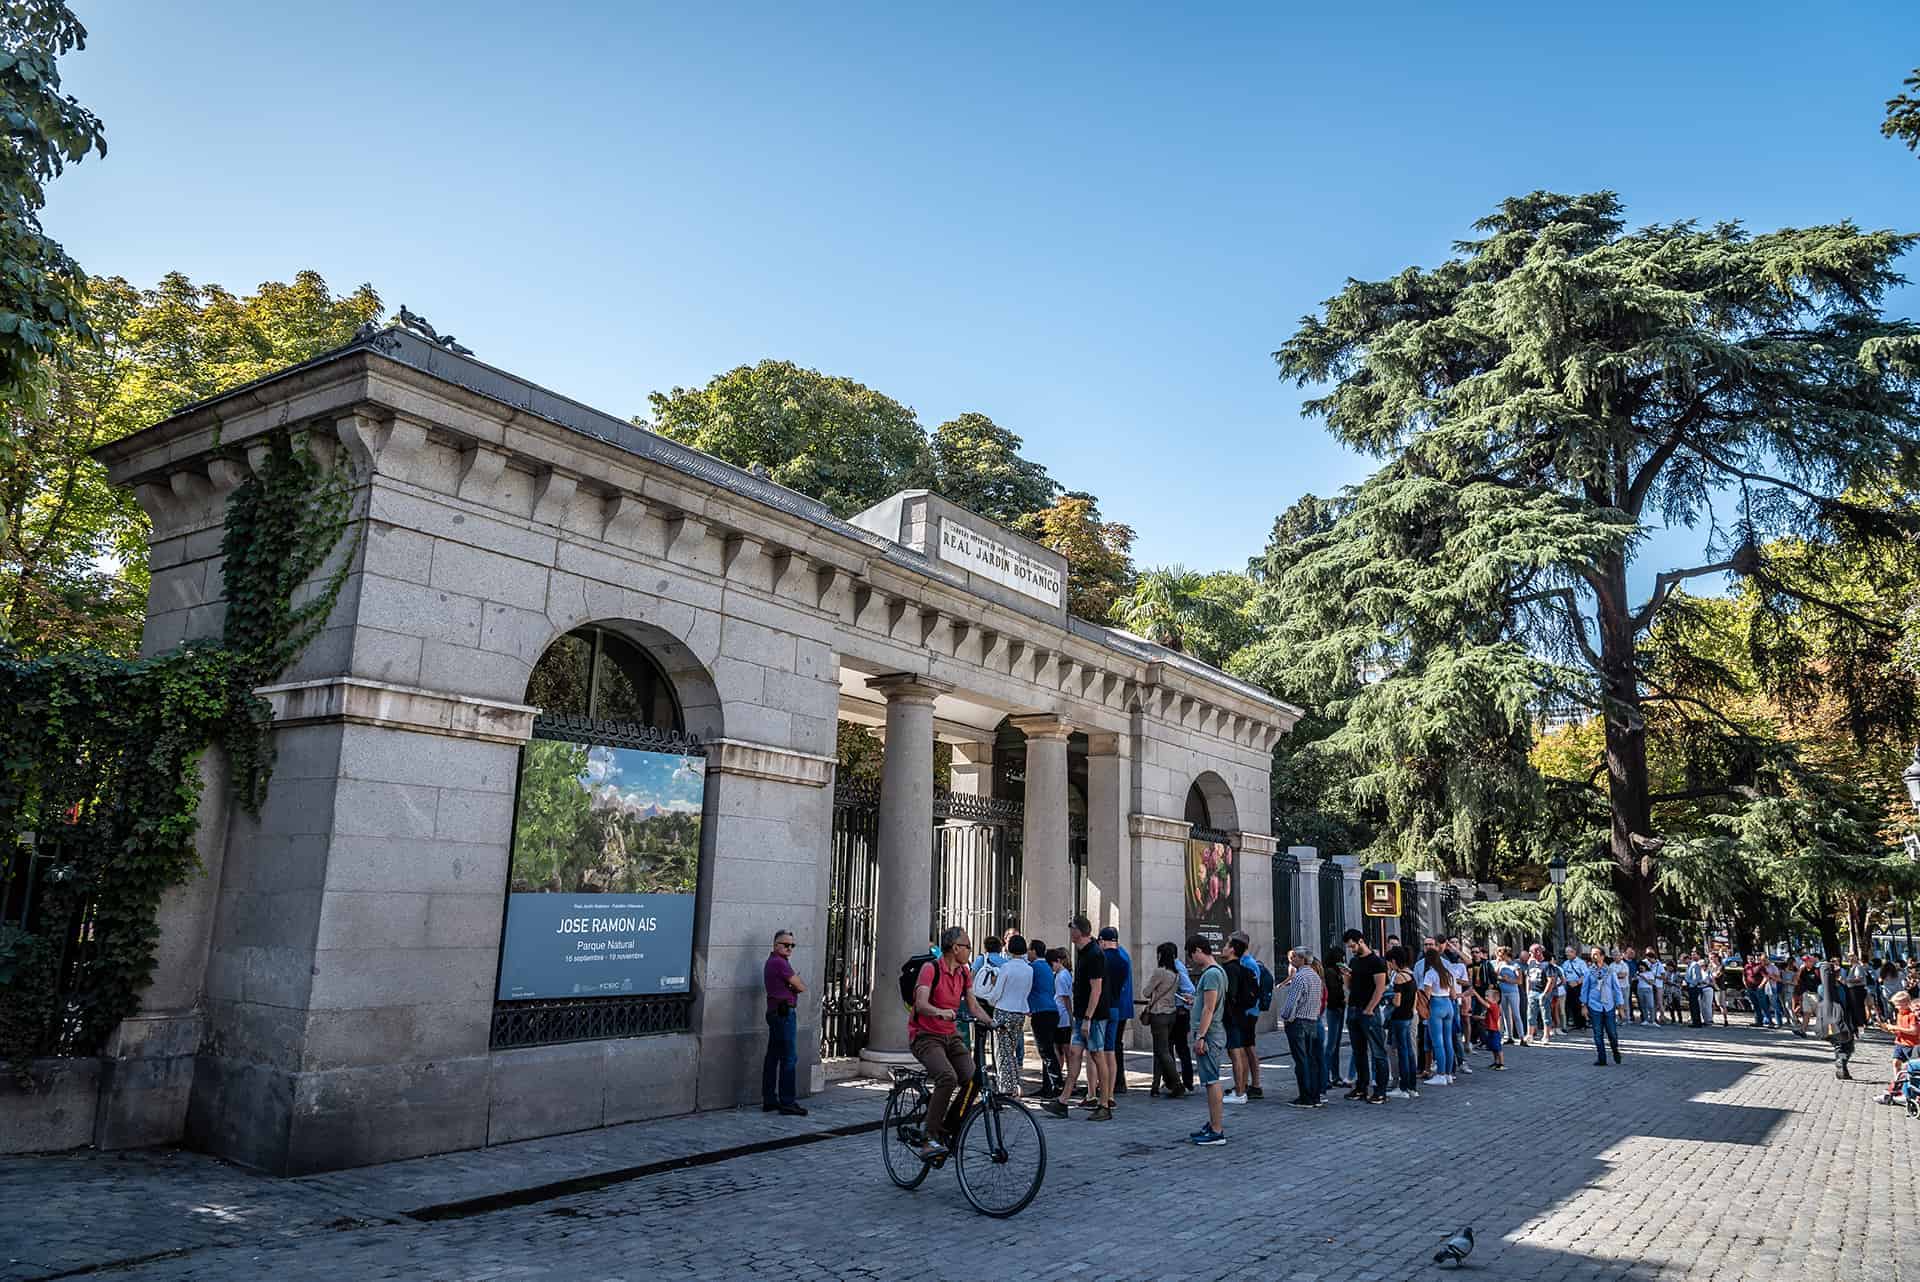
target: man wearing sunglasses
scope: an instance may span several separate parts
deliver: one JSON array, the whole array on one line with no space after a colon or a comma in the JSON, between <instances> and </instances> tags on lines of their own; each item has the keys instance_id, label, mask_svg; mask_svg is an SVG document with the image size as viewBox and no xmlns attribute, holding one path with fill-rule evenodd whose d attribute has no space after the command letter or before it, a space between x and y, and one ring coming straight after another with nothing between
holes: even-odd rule
<instances>
[{"instance_id":1,"label":"man wearing sunglasses","mask_svg":"<svg viewBox=\"0 0 1920 1282\"><path fill-rule=\"evenodd\" d=\"M764 966L769 1041L764 1061L762 1082L763 1110L789 1116L806 1116L807 1110L796 1099L797 1041L796 1005L799 995L807 991L804 982L795 972L791 963L795 940L793 933L784 929L776 932L771 953Z\"/></svg>"}]
</instances>

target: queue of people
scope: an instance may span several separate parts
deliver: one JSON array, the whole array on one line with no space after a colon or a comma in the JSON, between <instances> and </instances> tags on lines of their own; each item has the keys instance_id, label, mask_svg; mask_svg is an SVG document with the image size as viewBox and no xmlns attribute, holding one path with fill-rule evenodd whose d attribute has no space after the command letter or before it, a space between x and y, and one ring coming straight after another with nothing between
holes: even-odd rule
<instances>
[{"instance_id":1,"label":"queue of people","mask_svg":"<svg viewBox=\"0 0 1920 1282\"><path fill-rule=\"evenodd\" d=\"M1156 945L1150 966L1138 970L1115 929L1075 916L1064 948L1011 931L987 939L978 955L961 927L946 930L915 983L909 1045L932 1082L931 1116L939 1117L961 1081L993 1071L995 1090L1035 1098L1046 1116L1108 1122L1129 1087L1123 1051L1128 1023L1141 1019L1151 1031L1150 1099L1206 1098L1206 1123L1186 1138L1197 1146L1225 1145L1228 1110L1264 1098L1257 1026L1270 1009L1288 1046L1295 1086L1291 1108L1323 1108L1336 1090L1341 1100L1376 1106L1455 1086L1476 1071L1469 1059L1484 1052L1488 1071L1503 1071L1509 1046L1548 1046L1556 1036L1589 1035L1597 1068L1622 1064L1620 1025L1726 1024L1735 1008L1752 1011L1755 1025L1826 1038L1834 1047L1835 1077L1847 1081L1860 1034L1874 1028L1894 1036L1895 1071L1881 1101L1920 1107L1920 1056L1920 967L1807 957L1785 963L1763 955L1732 962L1716 948L1665 959L1657 949L1566 948L1557 960L1540 944L1515 952L1436 935L1411 948L1393 935L1379 951L1356 929L1320 958L1302 947L1290 950L1278 976L1256 957L1244 931L1219 944L1200 935ZM803 989L782 955L792 937L783 930L767 967L770 1043L763 1091L768 1109L799 1111L791 1093L791 1002ZM1039 1059L1039 1084L1030 1092L1022 1073L1030 1033ZM937 1126L928 1127L928 1156L944 1151Z\"/></svg>"}]
</instances>

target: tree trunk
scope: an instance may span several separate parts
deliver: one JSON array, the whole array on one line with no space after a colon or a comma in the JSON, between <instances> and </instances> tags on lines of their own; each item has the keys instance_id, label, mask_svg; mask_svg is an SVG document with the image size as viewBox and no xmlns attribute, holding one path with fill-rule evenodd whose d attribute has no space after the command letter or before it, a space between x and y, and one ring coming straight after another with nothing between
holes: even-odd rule
<instances>
[{"instance_id":1,"label":"tree trunk","mask_svg":"<svg viewBox=\"0 0 1920 1282\"><path fill-rule=\"evenodd\" d=\"M1608 698L1604 721L1611 822L1609 846L1626 906L1630 942L1641 949L1657 941L1651 855L1644 855L1632 842L1635 835L1651 837L1651 805L1646 732L1637 675L1635 638L1627 603L1626 568L1624 558L1610 558L1597 576L1596 593L1602 682Z\"/></svg>"}]
</instances>

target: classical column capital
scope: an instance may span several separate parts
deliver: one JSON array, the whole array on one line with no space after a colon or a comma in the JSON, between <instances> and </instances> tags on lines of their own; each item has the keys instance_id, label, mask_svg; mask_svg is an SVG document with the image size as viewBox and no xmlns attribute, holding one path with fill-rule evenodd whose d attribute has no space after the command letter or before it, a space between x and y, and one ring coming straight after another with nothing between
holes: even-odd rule
<instances>
[{"instance_id":1,"label":"classical column capital","mask_svg":"<svg viewBox=\"0 0 1920 1282\"><path fill-rule=\"evenodd\" d=\"M931 705L937 696L951 692L954 688L951 683L940 681L921 674L907 673L895 673L872 678L867 683L868 687L881 694L890 702Z\"/></svg>"},{"instance_id":2,"label":"classical column capital","mask_svg":"<svg viewBox=\"0 0 1920 1282\"><path fill-rule=\"evenodd\" d=\"M1026 714L1009 717L1009 722L1029 739L1066 740L1073 731L1073 725L1053 714Z\"/></svg>"}]
</instances>

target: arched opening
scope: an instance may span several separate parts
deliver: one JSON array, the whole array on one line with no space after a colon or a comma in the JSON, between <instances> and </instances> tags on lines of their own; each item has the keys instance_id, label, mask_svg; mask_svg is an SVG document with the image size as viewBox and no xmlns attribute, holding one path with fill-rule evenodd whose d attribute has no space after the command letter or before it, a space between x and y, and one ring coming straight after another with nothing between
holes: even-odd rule
<instances>
[{"instance_id":1,"label":"arched opening","mask_svg":"<svg viewBox=\"0 0 1920 1282\"><path fill-rule=\"evenodd\" d=\"M1216 772L1208 771L1198 775L1190 786L1185 803L1184 819L1193 826L1221 832L1233 832L1239 828L1237 809L1230 788Z\"/></svg>"},{"instance_id":2,"label":"arched opening","mask_svg":"<svg viewBox=\"0 0 1920 1282\"><path fill-rule=\"evenodd\" d=\"M525 702L540 708L543 715L635 724L666 732L683 733L686 725L673 682L646 649L607 627L587 624L560 637L544 653L530 676Z\"/></svg>"},{"instance_id":3,"label":"arched opening","mask_svg":"<svg viewBox=\"0 0 1920 1282\"><path fill-rule=\"evenodd\" d=\"M532 738L521 751L491 1043L494 1049L685 1031L691 1027L693 936L706 812L704 737L721 732L719 699L710 676L684 644L651 624L613 620L579 626L553 641L531 671L525 700L537 708Z\"/></svg>"}]
</instances>

